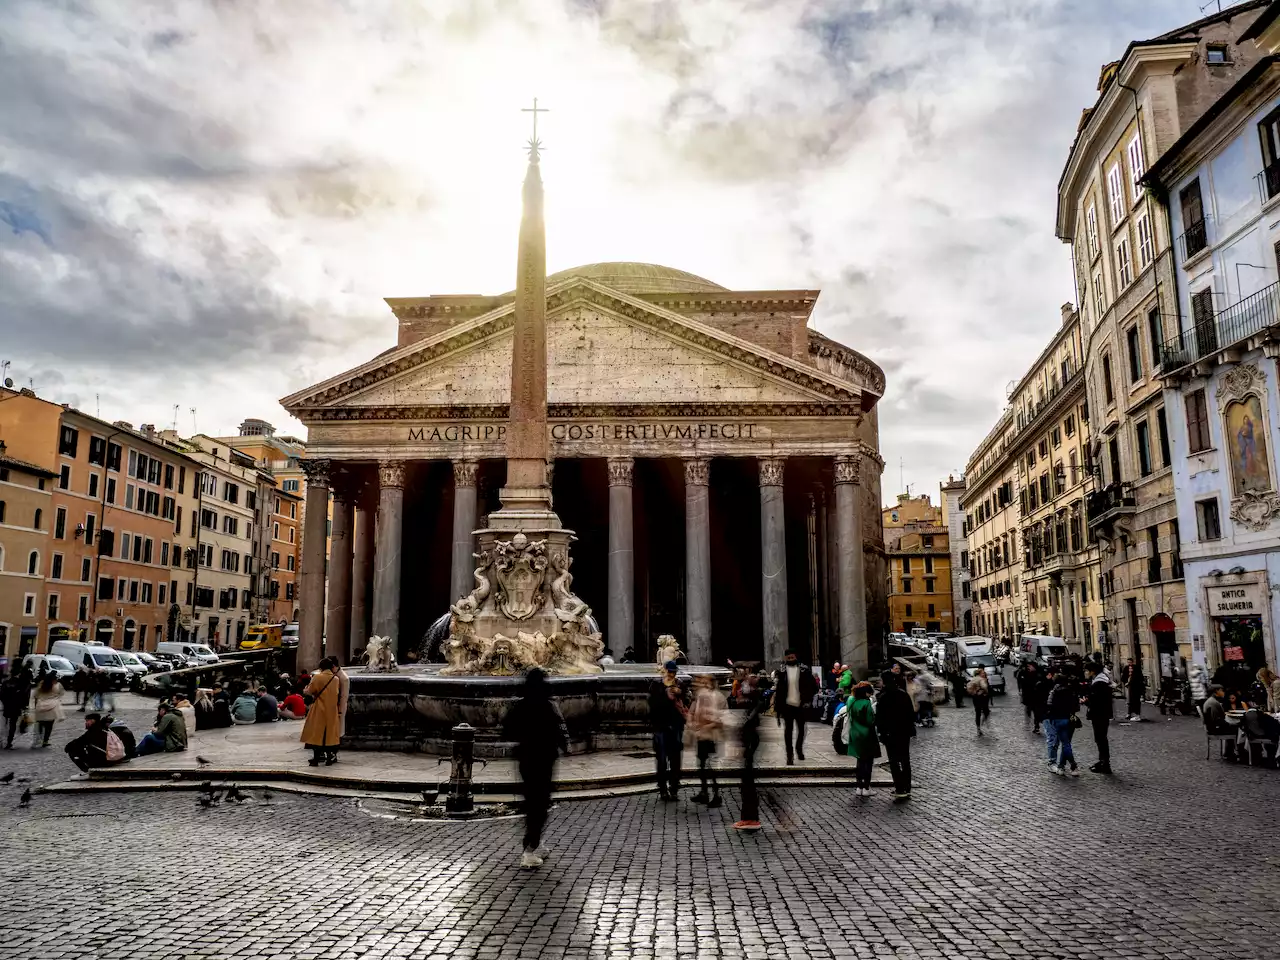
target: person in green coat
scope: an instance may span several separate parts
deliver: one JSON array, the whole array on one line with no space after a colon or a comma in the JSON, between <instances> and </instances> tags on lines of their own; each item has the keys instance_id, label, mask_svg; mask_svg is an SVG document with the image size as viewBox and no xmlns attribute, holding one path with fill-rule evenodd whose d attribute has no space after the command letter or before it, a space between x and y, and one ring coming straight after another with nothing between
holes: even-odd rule
<instances>
[{"instance_id":1,"label":"person in green coat","mask_svg":"<svg viewBox=\"0 0 1280 960\"><path fill-rule=\"evenodd\" d=\"M870 785L874 762L880 755L880 748L876 734L874 705L871 698L874 688L868 681L862 681L855 685L846 706L846 724L848 728L848 755L857 759L855 794L860 797L870 797Z\"/></svg>"}]
</instances>

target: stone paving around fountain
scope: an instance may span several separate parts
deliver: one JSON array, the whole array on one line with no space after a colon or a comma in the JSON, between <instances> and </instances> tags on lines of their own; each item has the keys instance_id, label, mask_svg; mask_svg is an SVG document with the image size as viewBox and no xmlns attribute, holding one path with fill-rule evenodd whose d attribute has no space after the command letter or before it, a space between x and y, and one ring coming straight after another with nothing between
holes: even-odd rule
<instances>
[{"instance_id":1,"label":"stone paving around fountain","mask_svg":"<svg viewBox=\"0 0 1280 960\"><path fill-rule=\"evenodd\" d=\"M203 731L193 735L186 753L150 755L106 770L95 770L88 779L71 780L54 789L136 789L172 786L187 788L202 781L275 782L301 791L345 795L416 795L446 787L450 771L449 759L419 753L343 750L335 766L309 767L309 753L298 740L301 722L282 721ZM633 750L596 752L563 757L556 766L557 792L567 798L588 798L654 790L654 761L651 749L642 746ZM761 725L762 743L756 758L757 778L763 782L803 785L852 784L854 762L849 757L837 756L831 747L831 726L818 723L807 724L805 759L786 767L781 728L771 716ZM514 760L476 761L473 777L478 800L506 800L515 792L519 774ZM727 757L723 746L717 762L725 782L737 782L742 761L731 740ZM684 750L684 779L687 784L697 783L696 759L691 745ZM877 769L876 786L890 786L887 771ZM741 722L742 712L730 711L731 723ZM209 761L204 767L197 758Z\"/></svg>"}]
</instances>

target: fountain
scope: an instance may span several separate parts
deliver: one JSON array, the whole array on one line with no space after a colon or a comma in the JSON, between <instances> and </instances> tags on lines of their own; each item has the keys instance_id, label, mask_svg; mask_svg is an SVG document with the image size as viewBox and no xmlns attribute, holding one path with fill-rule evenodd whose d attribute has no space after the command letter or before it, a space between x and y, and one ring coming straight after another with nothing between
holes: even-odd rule
<instances>
[{"instance_id":1,"label":"fountain","mask_svg":"<svg viewBox=\"0 0 1280 960\"><path fill-rule=\"evenodd\" d=\"M563 527L552 507L548 482L549 438L547 423L546 286L543 195L535 127L524 186L515 301L510 401L506 434L507 479L500 493L501 506L474 535L478 545L473 590L450 606L447 638L441 637L440 620L429 629L426 641L439 640L446 664L374 664L352 671L344 747L450 752L452 728L463 721L476 729L475 756L503 756L513 747L501 734L502 718L519 694L523 671L536 666L548 672L553 697L561 706L574 750L589 750L649 740L647 693L657 674L654 664L599 665L604 643L587 604L573 593L570 550L574 535ZM685 667L686 672L728 673L711 667Z\"/></svg>"}]
</instances>

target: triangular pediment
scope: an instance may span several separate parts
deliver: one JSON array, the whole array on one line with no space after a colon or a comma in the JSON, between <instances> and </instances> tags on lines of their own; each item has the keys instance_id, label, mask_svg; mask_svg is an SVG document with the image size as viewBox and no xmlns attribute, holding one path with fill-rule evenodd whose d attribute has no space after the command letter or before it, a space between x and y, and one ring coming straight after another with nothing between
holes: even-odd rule
<instances>
[{"instance_id":1,"label":"triangular pediment","mask_svg":"<svg viewBox=\"0 0 1280 960\"><path fill-rule=\"evenodd\" d=\"M553 405L668 404L859 404L859 389L843 380L662 308L585 279L572 277L547 290L548 402ZM282 400L285 407L306 419L307 409L424 406L498 406L508 401L514 306L510 303L423 341L387 353L366 364Z\"/></svg>"}]
</instances>

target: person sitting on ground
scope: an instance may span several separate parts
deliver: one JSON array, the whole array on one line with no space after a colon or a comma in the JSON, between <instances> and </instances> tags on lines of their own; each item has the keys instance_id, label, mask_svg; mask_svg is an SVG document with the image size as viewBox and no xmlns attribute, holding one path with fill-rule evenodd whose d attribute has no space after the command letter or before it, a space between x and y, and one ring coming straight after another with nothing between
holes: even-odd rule
<instances>
[{"instance_id":1,"label":"person sitting on ground","mask_svg":"<svg viewBox=\"0 0 1280 960\"><path fill-rule=\"evenodd\" d=\"M286 720L299 719L304 719L307 711L306 702L299 693L290 693L279 703L279 717Z\"/></svg>"},{"instance_id":2,"label":"person sitting on ground","mask_svg":"<svg viewBox=\"0 0 1280 960\"><path fill-rule=\"evenodd\" d=\"M197 731L197 720L194 706L184 693L179 692L173 698L173 707L183 718L188 736Z\"/></svg>"},{"instance_id":3,"label":"person sitting on ground","mask_svg":"<svg viewBox=\"0 0 1280 960\"><path fill-rule=\"evenodd\" d=\"M234 724L249 724L257 722L257 705L258 699L250 689L246 688L234 701L231 706L231 717Z\"/></svg>"},{"instance_id":4,"label":"person sitting on ground","mask_svg":"<svg viewBox=\"0 0 1280 960\"><path fill-rule=\"evenodd\" d=\"M153 730L146 735L137 743L137 755L142 756L157 752L178 752L185 751L187 747L187 737L185 721L169 702L161 702L157 722Z\"/></svg>"},{"instance_id":5,"label":"person sitting on ground","mask_svg":"<svg viewBox=\"0 0 1280 960\"><path fill-rule=\"evenodd\" d=\"M279 715L278 704L276 697L264 689L259 692L256 704L256 723L274 722L280 719Z\"/></svg>"},{"instance_id":6,"label":"person sitting on ground","mask_svg":"<svg viewBox=\"0 0 1280 960\"><path fill-rule=\"evenodd\" d=\"M221 700L229 704L232 698L221 682L215 682L211 689L211 698L216 701Z\"/></svg>"},{"instance_id":7,"label":"person sitting on ground","mask_svg":"<svg viewBox=\"0 0 1280 960\"><path fill-rule=\"evenodd\" d=\"M610 648L605 647L598 662L602 666L609 665L613 665L615 662Z\"/></svg>"},{"instance_id":8,"label":"person sitting on ground","mask_svg":"<svg viewBox=\"0 0 1280 960\"><path fill-rule=\"evenodd\" d=\"M113 717L94 712L85 714L84 732L66 745L65 750L69 757L82 772L88 772L91 767L105 767L126 760L126 753L124 744L112 729Z\"/></svg>"}]
</instances>

